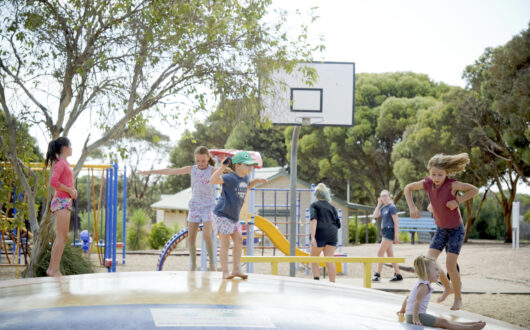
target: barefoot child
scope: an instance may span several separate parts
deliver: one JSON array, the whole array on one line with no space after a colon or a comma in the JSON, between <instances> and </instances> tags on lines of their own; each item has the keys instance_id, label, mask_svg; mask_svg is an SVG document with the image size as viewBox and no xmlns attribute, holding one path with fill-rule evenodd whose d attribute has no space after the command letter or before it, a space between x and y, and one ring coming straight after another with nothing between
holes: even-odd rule
<instances>
[{"instance_id":1,"label":"barefoot child","mask_svg":"<svg viewBox=\"0 0 530 330\"><path fill-rule=\"evenodd\" d=\"M214 262L212 230L212 212L215 205L215 186L209 183L215 163L207 148L203 146L198 146L194 152L195 158L195 165L178 168L170 168L158 170L140 171L139 174L144 175L150 174L177 175L189 174L191 178L192 197L189 202L188 227L188 240L190 259L191 264L190 269L196 271L196 239L199 228L199 224L203 222L203 235L209 260L209 266L208 270L215 271L216 267Z\"/></svg>"},{"instance_id":2,"label":"barefoot child","mask_svg":"<svg viewBox=\"0 0 530 330\"><path fill-rule=\"evenodd\" d=\"M73 172L66 158L72 155L72 148L69 139L65 137L61 137L50 142L48 148L45 161L45 168L51 163L53 166L53 171L50 180L50 185L55 189L55 193L51 203L51 212L55 214L56 232L56 237L52 246L50 261L46 274L53 277L59 277L62 275L60 271L60 263L64 249L65 244L67 240L70 222L72 200L77 198L77 192L74 188Z\"/></svg>"},{"instance_id":3,"label":"barefoot child","mask_svg":"<svg viewBox=\"0 0 530 330\"><path fill-rule=\"evenodd\" d=\"M250 181L248 176L252 169L252 165L258 165L247 151L241 151L234 155L232 159L228 157L223 160L221 167L216 170L210 179L210 183L215 184L222 184L222 192L213 213L215 231L219 233L221 246L220 249L220 260L224 279L231 279L235 277L245 279L249 276L240 270L240 259L242 251L242 239L241 230L239 224L239 215L244 202L247 191L258 183L267 183L267 179L254 179ZM233 241L233 269L230 275L228 268L228 254L230 243L230 237ZM223 173L228 166L232 171L223 175Z\"/></svg>"},{"instance_id":4,"label":"barefoot child","mask_svg":"<svg viewBox=\"0 0 530 330\"><path fill-rule=\"evenodd\" d=\"M421 256L415 259L414 264L414 268L419 280L415 285L408 296L406 297L401 309L398 313L399 316L405 314L406 322L412 324L438 328L460 330L468 329L472 330L485 328L486 323L482 321L476 322L458 322L450 321L440 317L436 317L426 313L427 308L432 290L431 283L437 282L440 276L441 272L436 262L432 259Z\"/></svg>"},{"instance_id":5,"label":"barefoot child","mask_svg":"<svg viewBox=\"0 0 530 330\"><path fill-rule=\"evenodd\" d=\"M470 199L478 193L478 189L474 186L448 177L448 175L453 175L464 171L466 166L470 162L467 152L456 155L448 155L438 154L431 158L428 163L429 176L420 181L408 184L405 188L405 195L411 218L418 218L420 213L413 200L412 195L413 190L425 190L429 197L437 229L436 233L432 239L428 253L428 257L436 260L443 249L447 246L446 267L451 279L451 284L445 274L440 275L440 279L445 289L438 302L443 301L449 294L455 294L452 310L462 309L461 282L460 274L457 269L457 260L464 241L464 227L458 205ZM465 194L459 195L459 191Z\"/></svg>"}]
</instances>

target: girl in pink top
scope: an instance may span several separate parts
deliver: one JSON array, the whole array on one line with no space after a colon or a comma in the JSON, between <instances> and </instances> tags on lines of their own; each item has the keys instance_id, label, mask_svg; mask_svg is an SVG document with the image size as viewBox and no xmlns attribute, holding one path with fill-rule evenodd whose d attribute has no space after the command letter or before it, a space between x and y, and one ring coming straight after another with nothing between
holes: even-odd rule
<instances>
[{"instance_id":1,"label":"girl in pink top","mask_svg":"<svg viewBox=\"0 0 530 330\"><path fill-rule=\"evenodd\" d=\"M45 164L46 168L51 162L52 168L52 173L50 181L50 185L55 189L55 193L51 203L51 212L55 213L56 231L56 237L52 246L50 261L46 274L53 277L58 277L62 275L60 271L60 263L66 241L68 237L72 200L77 198L77 192L74 188L73 172L66 158L72 155L72 150L70 142L67 137L61 137L50 142L46 156Z\"/></svg>"},{"instance_id":2,"label":"girl in pink top","mask_svg":"<svg viewBox=\"0 0 530 330\"><path fill-rule=\"evenodd\" d=\"M415 259L414 264L414 268L419 280L415 285L408 296L404 300L401 310L398 312L398 316L405 316L407 323L437 328L452 329L458 330L471 329L481 329L485 327L486 323L482 321L476 322L460 322L450 321L443 318L434 316L426 312L432 290L431 283L437 282L441 273L440 269L435 260L421 256Z\"/></svg>"},{"instance_id":3,"label":"girl in pink top","mask_svg":"<svg viewBox=\"0 0 530 330\"><path fill-rule=\"evenodd\" d=\"M141 171L137 172L142 175L152 174L173 175L181 175L186 174L190 175L191 179L192 197L189 203L188 226L188 241L191 265L191 270L196 270L196 238L200 223L203 222L203 231L208 257L209 255L209 271L216 271L213 254L212 219L212 211L216 204L215 187L209 181L214 169L215 162L206 147L201 146L195 149L195 161L196 165L179 168L170 168L158 170Z\"/></svg>"},{"instance_id":4,"label":"girl in pink top","mask_svg":"<svg viewBox=\"0 0 530 330\"><path fill-rule=\"evenodd\" d=\"M405 188L405 195L411 218L419 218L420 212L414 203L412 196L412 190L425 190L429 196L430 202L429 210L432 210L436 224L438 228L431 242L428 253L428 257L436 260L445 247L447 252L446 267L451 279L451 284L444 272L440 277L445 289L443 295L438 298L438 302L443 301L449 294L455 294L452 310L462 309L461 280L457 267L457 261L464 239L465 233L458 205L470 199L478 193L478 189L473 185L461 182L447 177L464 171L466 166L470 162L467 152L456 155L448 155L438 154L431 158L428 163L429 176L422 180L408 184ZM460 196L459 192L464 192Z\"/></svg>"}]
</instances>

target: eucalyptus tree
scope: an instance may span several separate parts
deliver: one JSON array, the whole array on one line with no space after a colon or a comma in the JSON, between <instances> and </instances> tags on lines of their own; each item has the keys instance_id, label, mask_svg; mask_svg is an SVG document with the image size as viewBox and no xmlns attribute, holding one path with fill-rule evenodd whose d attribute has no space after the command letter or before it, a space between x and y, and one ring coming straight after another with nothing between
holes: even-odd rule
<instances>
[{"instance_id":1,"label":"eucalyptus tree","mask_svg":"<svg viewBox=\"0 0 530 330\"><path fill-rule=\"evenodd\" d=\"M530 167L530 113L529 109L530 99L530 28L527 28L504 45L496 48L488 48L473 65L466 67L463 76L467 81L470 94L465 103L461 107L462 116L466 117L473 126L472 134L475 144L487 159L492 169L491 177L500 192L495 195L503 209L507 240L511 242L511 222L512 204L515 199L518 182L523 181L529 185Z\"/></svg>"},{"instance_id":2,"label":"eucalyptus tree","mask_svg":"<svg viewBox=\"0 0 530 330\"><path fill-rule=\"evenodd\" d=\"M39 223L35 210L35 190L30 186L17 150L14 121L27 122L37 126L52 139L74 133L84 135L82 151L74 170L76 176L87 157L103 145L112 141L127 127L137 128L146 125L153 111L158 111L164 120L176 124L186 119L191 112L207 109L210 96L223 95L236 98L246 95L258 95L258 83L266 87L269 70L282 68L290 72L298 60L310 60L313 51L321 49L321 45L311 46L307 40L307 26L301 25L299 32L285 33L286 14L282 11L272 15L267 10L272 1L202 0L172 1L122 0L8 0L0 2L0 101L9 137L0 140L0 144L22 183L28 200L29 218L34 236L34 254L27 275L33 276L32 267L51 238L50 211Z\"/></svg>"}]
</instances>

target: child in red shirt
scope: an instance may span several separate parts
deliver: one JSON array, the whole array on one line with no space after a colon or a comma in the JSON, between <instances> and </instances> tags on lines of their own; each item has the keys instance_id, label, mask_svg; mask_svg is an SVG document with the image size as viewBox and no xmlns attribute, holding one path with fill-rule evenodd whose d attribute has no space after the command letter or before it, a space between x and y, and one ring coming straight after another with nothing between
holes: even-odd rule
<instances>
[{"instance_id":1,"label":"child in red shirt","mask_svg":"<svg viewBox=\"0 0 530 330\"><path fill-rule=\"evenodd\" d=\"M439 278L446 289L437 302L443 301L449 294L455 294L452 310L457 310L463 308L461 292L461 279L457 267L457 261L464 239L465 233L458 205L472 198L478 193L478 189L473 185L461 182L447 177L464 171L466 166L470 162L467 152L456 155L448 155L438 154L431 158L428 163L429 176L422 180L408 184L405 188L405 195L410 212L410 218L419 218L420 213L413 200L412 195L412 190L425 190L429 196L437 230L431 242L427 257L436 260L443 249L447 248L446 266L451 280L451 284L444 272ZM459 195L459 190L465 194Z\"/></svg>"},{"instance_id":2,"label":"child in red shirt","mask_svg":"<svg viewBox=\"0 0 530 330\"><path fill-rule=\"evenodd\" d=\"M64 136L50 142L46 156L45 164L46 168L51 162L52 168L52 173L50 181L50 185L56 190L51 203L51 212L55 214L56 230L56 237L52 246L50 261L46 274L53 277L59 277L62 275L60 271L60 263L66 241L68 237L72 200L77 198L77 192L74 188L73 172L66 158L72 155L72 149L69 139Z\"/></svg>"}]
</instances>

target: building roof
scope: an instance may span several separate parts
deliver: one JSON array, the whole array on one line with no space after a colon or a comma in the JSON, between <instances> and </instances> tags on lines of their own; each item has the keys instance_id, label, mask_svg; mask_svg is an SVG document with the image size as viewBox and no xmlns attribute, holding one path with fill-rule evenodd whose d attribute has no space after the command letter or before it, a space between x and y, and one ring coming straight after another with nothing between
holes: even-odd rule
<instances>
[{"instance_id":1,"label":"building roof","mask_svg":"<svg viewBox=\"0 0 530 330\"><path fill-rule=\"evenodd\" d=\"M155 203L149 206L154 209L175 210L189 210L188 204L192 196L192 192L191 187L189 187L175 194L169 195L161 195L161 200ZM282 167L269 167L265 168L255 169L255 178L265 178L269 180L269 181L278 175L282 171L284 171Z\"/></svg>"},{"instance_id":2,"label":"building roof","mask_svg":"<svg viewBox=\"0 0 530 330\"><path fill-rule=\"evenodd\" d=\"M172 210L182 210L186 211L189 210L188 204L192 196L191 186L173 195L161 195L161 200L151 205L151 208L155 209ZM268 167L264 168L256 168L254 174L255 178L265 178L270 182L282 176L289 177L289 173L282 167ZM339 198L332 196L333 201L353 209L362 209L373 210L373 207L366 206L347 202ZM312 185L298 178L298 183L310 188Z\"/></svg>"}]
</instances>

